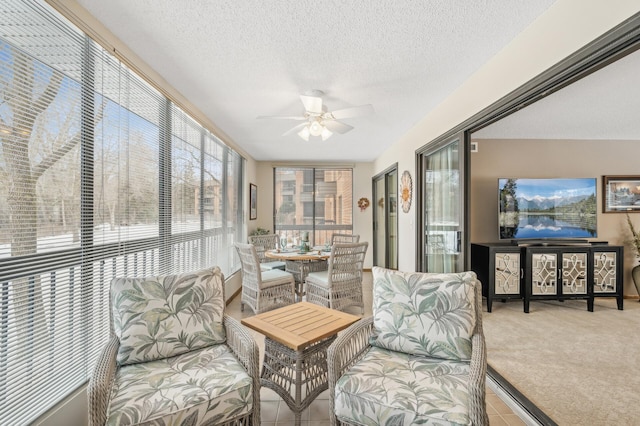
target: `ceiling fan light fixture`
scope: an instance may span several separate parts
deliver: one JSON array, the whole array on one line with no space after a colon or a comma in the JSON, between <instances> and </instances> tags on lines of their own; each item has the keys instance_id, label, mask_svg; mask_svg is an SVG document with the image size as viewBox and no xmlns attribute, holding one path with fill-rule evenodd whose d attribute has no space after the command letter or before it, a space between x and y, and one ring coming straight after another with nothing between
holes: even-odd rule
<instances>
[{"instance_id":1,"label":"ceiling fan light fixture","mask_svg":"<svg viewBox=\"0 0 640 426\"><path fill-rule=\"evenodd\" d=\"M323 126L323 131L322 129L321 136L323 141L327 140L333 133L327 128Z\"/></svg>"},{"instance_id":2,"label":"ceiling fan light fixture","mask_svg":"<svg viewBox=\"0 0 640 426\"><path fill-rule=\"evenodd\" d=\"M357 106L330 111L323 105L322 96L324 92L316 90L299 96L305 108L304 114L300 116L259 116L258 118L288 119L301 121L303 122L284 132L282 136L287 136L296 132L304 141L309 141L310 137L320 137L324 141L331 137L334 133L343 134L353 129L353 127L338 120L345 118L356 117L371 114L375 111L371 104Z\"/></svg>"},{"instance_id":3,"label":"ceiling fan light fixture","mask_svg":"<svg viewBox=\"0 0 640 426\"><path fill-rule=\"evenodd\" d=\"M325 128L319 121L315 120L313 121L312 121L308 127L309 129L309 133L313 136L320 136Z\"/></svg>"},{"instance_id":4,"label":"ceiling fan light fixture","mask_svg":"<svg viewBox=\"0 0 640 426\"><path fill-rule=\"evenodd\" d=\"M304 127L303 128L303 129L299 132L298 133L299 136L306 141L308 142L310 134L309 127L308 125Z\"/></svg>"}]
</instances>

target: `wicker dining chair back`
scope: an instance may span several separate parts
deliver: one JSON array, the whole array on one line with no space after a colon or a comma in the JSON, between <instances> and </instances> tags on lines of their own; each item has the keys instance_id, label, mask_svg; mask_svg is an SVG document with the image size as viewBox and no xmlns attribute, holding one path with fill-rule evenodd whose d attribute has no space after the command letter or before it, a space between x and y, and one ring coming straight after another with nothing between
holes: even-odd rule
<instances>
[{"instance_id":1,"label":"wicker dining chair back","mask_svg":"<svg viewBox=\"0 0 640 426\"><path fill-rule=\"evenodd\" d=\"M244 311L244 304L248 305L255 314L259 313L280 307L288 305L295 302L295 280L293 274L278 269L262 270L258 255L255 246L251 244L234 243L241 262L242 268L242 281L241 310Z\"/></svg>"},{"instance_id":2,"label":"wicker dining chair back","mask_svg":"<svg viewBox=\"0 0 640 426\"><path fill-rule=\"evenodd\" d=\"M350 306L359 306L364 314L364 309L362 285L364 260L368 246L368 242L356 243L333 244L327 270L309 273L306 278L307 301L334 309L343 310Z\"/></svg>"},{"instance_id":3,"label":"wicker dining chair back","mask_svg":"<svg viewBox=\"0 0 640 426\"><path fill-rule=\"evenodd\" d=\"M254 246L263 270L278 269L285 270L285 262L271 259L265 256L268 250L272 250L279 247L279 236L276 234L268 234L266 235L253 235L248 237L248 242Z\"/></svg>"},{"instance_id":4,"label":"wicker dining chair back","mask_svg":"<svg viewBox=\"0 0 640 426\"><path fill-rule=\"evenodd\" d=\"M333 244L354 243L358 243L360 238L360 235L356 234L341 234L335 233L333 234L332 235L331 242L332 246Z\"/></svg>"}]
</instances>

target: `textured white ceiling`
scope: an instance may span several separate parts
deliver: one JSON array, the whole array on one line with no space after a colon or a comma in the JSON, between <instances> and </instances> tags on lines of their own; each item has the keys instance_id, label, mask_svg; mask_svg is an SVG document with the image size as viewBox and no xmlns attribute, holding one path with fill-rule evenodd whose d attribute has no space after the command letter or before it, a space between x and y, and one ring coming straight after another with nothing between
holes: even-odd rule
<instances>
[{"instance_id":1,"label":"textured white ceiling","mask_svg":"<svg viewBox=\"0 0 640 426\"><path fill-rule=\"evenodd\" d=\"M471 138L478 139L543 139L640 140L640 50L620 59L604 68L493 124L474 133Z\"/></svg>"},{"instance_id":2,"label":"textured white ceiling","mask_svg":"<svg viewBox=\"0 0 640 426\"><path fill-rule=\"evenodd\" d=\"M371 161L397 140L547 9L555 0L375 0L359 1L327 0L320 2L308 0L248 1L238 0L76 0L142 59L205 114L223 131L257 160ZM345 135L335 135L325 142L318 140L304 141L294 134L284 137L280 135L299 122L279 120L256 120L259 115L300 115L304 111L298 95L312 89L324 90L325 105L331 110L373 103L375 115L342 120L356 128Z\"/></svg>"}]
</instances>

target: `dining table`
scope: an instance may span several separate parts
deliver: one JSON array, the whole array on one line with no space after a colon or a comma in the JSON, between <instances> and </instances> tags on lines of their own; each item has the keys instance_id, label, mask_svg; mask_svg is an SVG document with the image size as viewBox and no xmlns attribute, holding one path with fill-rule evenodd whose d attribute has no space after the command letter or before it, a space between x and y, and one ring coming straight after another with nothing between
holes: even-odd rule
<instances>
[{"instance_id":1,"label":"dining table","mask_svg":"<svg viewBox=\"0 0 640 426\"><path fill-rule=\"evenodd\" d=\"M311 272L323 271L327 269L327 261L330 257L331 251L324 246L320 247L315 247L307 251L302 251L296 248L290 248L270 250L265 252L265 256L269 258L285 261L285 271L293 273L296 284L296 299L301 301L304 294L304 283L307 275Z\"/></svg>"}]
</instances>

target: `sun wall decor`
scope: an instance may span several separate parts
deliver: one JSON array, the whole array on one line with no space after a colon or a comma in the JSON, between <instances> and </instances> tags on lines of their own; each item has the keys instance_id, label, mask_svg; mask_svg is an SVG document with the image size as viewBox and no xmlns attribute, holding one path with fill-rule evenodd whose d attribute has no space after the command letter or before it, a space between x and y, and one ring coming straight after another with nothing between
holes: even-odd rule
<instances>
[{"instance_id":1,"label":"sun wall decor","mask_svg":"<svg viewBox=\"0 0 640 426\"><path fill-rule=\"evenodd\" d=\"M412 197L412 179L409 171L405 170L401 176L400 185L400 193L402 209L404 213L408 213L410 209L411 205Z\"/></svg>"}]
</instances>

